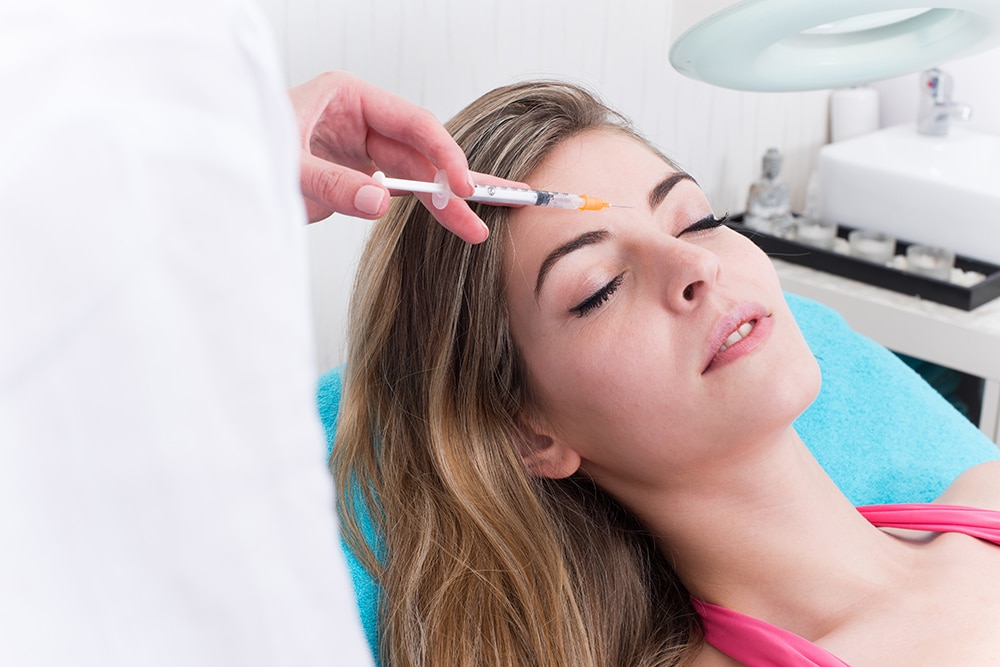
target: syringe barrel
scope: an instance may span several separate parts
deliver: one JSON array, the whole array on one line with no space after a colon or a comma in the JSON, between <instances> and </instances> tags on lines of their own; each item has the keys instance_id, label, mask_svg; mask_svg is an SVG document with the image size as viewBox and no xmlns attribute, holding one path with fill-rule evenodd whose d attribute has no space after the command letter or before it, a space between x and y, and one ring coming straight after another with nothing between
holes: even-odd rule
<instances>
[{"instance_id":1,"label":"syringe barrel","mask_svg":"<svg viewBox=\"0 0 1000 667\"><path fill-rule=\"evenodd\" d=\"M538 200L538 192L533 190L489 185L475 185L473 195L465 199L471 202L481 202L489 204L512 205L536 205Z\"/></svg>"},{"instance_id":2,"label":"syringe barrel","mask_svg":"<svg viewBox=\"0 0 1000 667\"><path fill-rule=\"evenodd\" d=\"M577 195L536 190L487 185L476 185L472 196L466 198L467 201L488 203L489 204L541 206L558 208L577 209L583 206L583 199Z\"/></svg>"},{"instance_id":3,"label":"syringe barrel","mask_svg":"<svg viewBox=\"0 0 1000 667\"><path fill-rule=\"evenodd\" d=\"M584 203L583 198L578 195L565 193L539 191L539 201L537 205L565 209L579 209L583 207Z\"/></svg>"}]
</instances>

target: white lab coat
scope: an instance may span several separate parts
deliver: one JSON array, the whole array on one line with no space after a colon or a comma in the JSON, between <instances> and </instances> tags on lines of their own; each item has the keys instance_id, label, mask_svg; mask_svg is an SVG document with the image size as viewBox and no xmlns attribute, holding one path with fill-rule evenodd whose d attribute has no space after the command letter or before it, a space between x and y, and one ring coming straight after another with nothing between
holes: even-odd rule
<instances>
[{"instance_id":1,"label":"white lab coat","mask_svg":"<svg viewBox=\"0 0 1000 667\"><path fill-rule=\"evenodd\" d=\"M267 27L256 11L236 0L4 0L0 7L0 665L147 666L370 665L336 532L332 490L314 398L315 378L294 122Z\"/></svg>"}]
</instances>

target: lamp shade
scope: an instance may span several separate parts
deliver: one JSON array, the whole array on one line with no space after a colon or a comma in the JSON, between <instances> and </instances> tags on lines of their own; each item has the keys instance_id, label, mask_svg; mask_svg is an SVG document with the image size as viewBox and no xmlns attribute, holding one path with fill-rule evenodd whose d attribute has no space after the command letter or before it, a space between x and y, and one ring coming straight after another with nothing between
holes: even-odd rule
<instances>
[{"instance_id":1,"label":"lamp shade","mask_svg":"<svg viewBox=\"0 0 1000 667\"><path fill-rule=\"evenodd\" d=\"M959 0L931 2L922 6L908 0L675 0L670 61L677 70L690 77L727 88L756 91L793 91L848 87L935 67L951 59L973 55L1000 44L1000 0Z\"/></svg>"}]
</instances>

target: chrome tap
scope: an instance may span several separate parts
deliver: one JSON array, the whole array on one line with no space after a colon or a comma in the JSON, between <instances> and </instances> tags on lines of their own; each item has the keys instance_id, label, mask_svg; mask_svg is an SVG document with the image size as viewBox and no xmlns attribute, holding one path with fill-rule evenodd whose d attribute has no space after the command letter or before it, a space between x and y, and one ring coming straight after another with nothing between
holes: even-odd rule
<instances>
[{"instance_id":1,"label":"chrome tap","mask_svg":"<svg viewBox=\"0 0 1000 667\"><path fill-rule=\"evenodd\" d=\"M917 130L920 134L935 136L943 136L947 135L951 119L969 120L971 113L971 107L966 104L952 102L953 79L950 75L936 68L922 72L919 81L919 90Z\"/></svg>"}]
</instances>

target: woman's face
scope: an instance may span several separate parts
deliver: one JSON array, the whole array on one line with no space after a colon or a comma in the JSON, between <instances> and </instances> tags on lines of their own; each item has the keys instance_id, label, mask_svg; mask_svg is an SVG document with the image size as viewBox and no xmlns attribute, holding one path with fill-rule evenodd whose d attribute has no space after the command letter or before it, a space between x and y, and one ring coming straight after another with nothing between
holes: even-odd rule
<instances>
[{"instance_id":1,"label":"woman's face","mask_svg":"<svg viewBox=\"0 0 1000 667\"><path fill-rule=\"evenodd\" d=\"M523 356L534 400L525 419L532 429L577 454L583 470L613 493L618 485L663 484L761 441L781 435L818 392L819 371L787 307L770 261L754 244L729 228L712 225L712 211L699 186L634 139L611 130L586 132L561 144L528 180L532 187L553 191L586 193L628 207L586 212L525 207L512 212L506 251L506 288L513 339Z\"/></svg>"}]
</instances>

